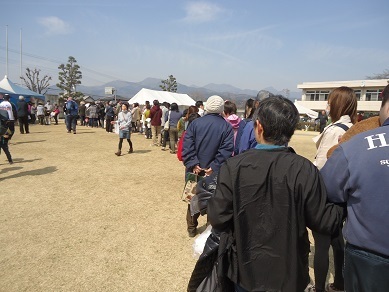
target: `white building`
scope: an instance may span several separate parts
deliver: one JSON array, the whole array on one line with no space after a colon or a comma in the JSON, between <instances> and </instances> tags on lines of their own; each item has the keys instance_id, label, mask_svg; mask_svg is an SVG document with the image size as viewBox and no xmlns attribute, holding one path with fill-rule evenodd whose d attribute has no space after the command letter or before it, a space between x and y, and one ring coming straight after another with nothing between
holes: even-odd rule
<instances>
[{"instance_id":1,"label":"white building","mask_svg":"<svg viewBox=\"0 0 389 292\"><path fill-rule=\"evenodd\" d=\"M341 86L346 86L352 88L356 93L358 100L358 111L371 112L378 112L382 103L378 99L379 95L389 82L387 79L378 79L376 80L364 80L342 81L316 82L303 82L302 84L298 84L297 88L302 89L302 100L296 102L303 106L313 110L320 111L326 109L328 97L329 93L334 89Z\"/></svg>"}]
</instances>

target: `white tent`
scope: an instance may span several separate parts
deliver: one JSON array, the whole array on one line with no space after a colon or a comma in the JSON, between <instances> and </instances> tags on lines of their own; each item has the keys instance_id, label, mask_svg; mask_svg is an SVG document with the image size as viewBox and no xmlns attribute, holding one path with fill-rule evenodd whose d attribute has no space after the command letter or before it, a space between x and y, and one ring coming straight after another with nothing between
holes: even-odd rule
<instances>
[{"instance_id":1,"label":"white tent","mask_svg":"<svg viewBox=\"0 0 389 292\"><path fill-rule=\"evenodd\" d=\"M318 112L314 111L299 104L297 100L295 100L294 104L296 107L300 115L307 115L311 118L316 119L318 116Z\"/></svg>"},{"instance_id":2,"label":"white tent","mask_svg":"<svg viewBox=\"0 0 389 292\"><path fill-rule=\"evenodd\" d=\"M6 75L3 80L0 81L0 88L5 90L9 92L10 95L20 96L21 95L25 97L33 97L45 100L45 96L43 95L30 90L19 86L10 81Z\"/></svg>"},{"instance_id":3,"label":"white tent","mask_svg":"<svg viewBox=\"0 0 389 292\"><path fill-rule=\"evenodd\" d=\"M173 93L175 92L159 91L142 88L134 97L129 100L129 104L138 103L141 105L144 105L146 101L149 101L152 106L153 100L157 100L161 103L164 102L173 103L177 103L178 106L188 106L195 105L195 102L189 95L185 94Z\"/></svg>"}]
</instances>

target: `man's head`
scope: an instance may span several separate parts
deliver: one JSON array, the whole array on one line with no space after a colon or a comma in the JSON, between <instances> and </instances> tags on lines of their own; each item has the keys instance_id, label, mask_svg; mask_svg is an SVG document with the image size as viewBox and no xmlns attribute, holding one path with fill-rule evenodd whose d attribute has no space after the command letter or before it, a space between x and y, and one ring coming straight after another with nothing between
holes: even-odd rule
<instances>
[{"instance_id":1,"label":"man's head","mask_svg":"<svg viewBox=\"0 0 389 292\"><path fill-rule=\"evenodd\" d=\"M205 110L206 110L208 114L217 113L215 114L220 114L223 112L224 106L224 101L220 96L214 95L210 97L209 97L206 103Z\"/></svg>"},{"instance_id":2,"label":"man's head","mask_svg":"<svg viewBox=\"0 0 389 292\"><path fill-rule=\"evenodd\" d=\"M3 99L9 101L10 99L11 98L9 94L4 94L3 98L5 98Z\"/></svg>"},{"instance_id":3,"label":"man's head","mask_svg":"<svg viewBox=\"0 0 389 292\"><path fill-rule=\"evenodd\" d=\"M294 132L299 121L299 114L297 109L293 103L288 99L280 95L276 95L265 99L266 100L261 101L253 116L254 126L254 130L257 142L261 144L286 145L290 140Z\"/></svg>"},{"instance_id":4,"label":"man's head","mask_svg":"<svg viewBox=\"0 0 389 292\"><path fill-rule=\"evenodd\" d=\"M198 108L204 109L203 101L196 101L195 106Z\"/></svg>"},{"instance_id":5,"label":"man's head","mask_svg":"<svg viewBox=\"0 0 389 292\"><path fill-rule=\"evenodd\" d=\"M382 100L380 112L379 117L380 115L380 124L382 125L385 121L385 120L389 118L389 83L385 88L380 95L380 98L382 98Z\"/></svg>"},{"instance_id":6,"label":"man's head","mask_svg":"<svg viewBox=\"0 0 389 292\"><path fill-rule=\"evenodd\" d=\"M154 106L158 106L159 105L159 101L158 100L154 100L153 103Z\"/></svg>"},{"instance_id":7,"label":"man's head","mask_svg":"<svg viewBox=\"0 0 389 292\"><path fill-rule=\"evenodd\" d=\"M266 98L274 96L275 95L270 92L266 90L262 90L260 91L259 91L255 99L254 108L258 108L259 105L261 101L265 100Z\"/></svg>"},{"instance_id":8,"label":"man's head","mask_svg":"<svg viewBox=\"0 0 389 292\"><path fill-rule=\"evenodd\" d=\"M26 98L24 96L20 95L19 98L19 100L24 100Z\"/></svg>"}]
</instances>

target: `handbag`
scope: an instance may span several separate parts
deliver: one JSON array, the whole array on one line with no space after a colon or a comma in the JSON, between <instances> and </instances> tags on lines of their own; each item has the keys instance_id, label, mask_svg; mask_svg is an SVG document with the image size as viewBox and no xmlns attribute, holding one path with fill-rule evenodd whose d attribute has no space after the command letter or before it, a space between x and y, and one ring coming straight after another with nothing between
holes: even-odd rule
<instances>
[{"instance_id":1,"label":"handbag","mask_svg":"<svg viewBox=\"0 0 389 292\"><path fill-rule=\"evenodd\" d=\"M167 120L164 125L164 129L165 131L169 130L170 126L169 123L170 125L170 115L171 111L169 111L168 119Z\"/></svg>"},{"instance_id":2,"label":"handbag","mask_svg":"<svg viewBox=\"0 0 389 292\"><path fill-rule=\"evenodd\" d=\"M185 184L181 197L182 201L188 203L191 201L192 197L196 195L196 191L197 183L202 176L200 176L194 173L187 173L186 175Z\"/></svg>"}]
</instances>

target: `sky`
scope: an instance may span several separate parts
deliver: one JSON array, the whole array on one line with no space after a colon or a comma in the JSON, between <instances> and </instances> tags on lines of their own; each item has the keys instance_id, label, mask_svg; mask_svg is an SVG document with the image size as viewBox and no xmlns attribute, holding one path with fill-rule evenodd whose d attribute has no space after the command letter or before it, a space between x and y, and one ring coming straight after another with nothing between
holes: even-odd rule
<instances>
[{"instance_id":1,"label":"sky","mask_svg":"<svg viewBox=\"0 0 389 292\"><path fill-rule=\"evenodd\" d=\"M149 1L113 0L39 0L0 0L2 14L0 18L0 79L8 72L8 78L20 84L20 40L22 40L22 69L23 75L26 67L39 69L42 76L47 74L52 77L55 85L58 75L58 66L62 63L66 64L69 56L73 56L81 67L83 86L101 85L113 80L139 82L149 77L166 79L172 74L180 84L202 86L212 83L230 85L243 89L259 90L271 86L279 90L298 91L297 86L303 82L359 80L389 69L389 40L388 36L389 20L389 0L362 1L358 0L296 1L229 0L211 1L156 0ZM8 38L8 71L7 65L7 34Z\"/></svg>"}]
</instances>

